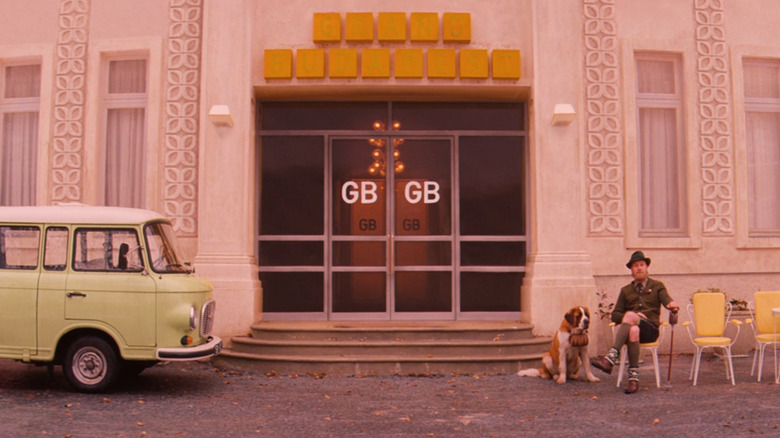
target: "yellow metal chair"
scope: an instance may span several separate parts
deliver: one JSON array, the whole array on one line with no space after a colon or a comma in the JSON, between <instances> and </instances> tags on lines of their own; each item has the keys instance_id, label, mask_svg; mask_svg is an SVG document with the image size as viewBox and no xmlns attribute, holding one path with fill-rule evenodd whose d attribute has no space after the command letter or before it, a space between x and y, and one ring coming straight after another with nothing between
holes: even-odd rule
<instances>
[{"instance_id":1,"label":"yellow metal chair","mask_svg":"<svg viewBox=\"0 0 780 438\"><path fill-rule=\"evenodd\" d=\"M689 379L693 379L693 386L697 384L702 352L705 348L719 348L723 350L726 369L726 377L731 380L732 385L735 385L731 348L737 338L742 321L730 320L731 310L731 304L726 302L724 293L695 293L692 299L692 304L688 304L688 312L690 320L683 323L687 328L692 342L696 348ZM736 326L736 335L732 338L724 335L728 322Z\"/></svg>"},{"instance_id":2,"label":"yellow metal chair","mask_svg":"<svg viewBox=\"0 0 780 438\"><path fill-rule=\"evenodd\" d=\"M759 291L754 294L754 300L749 303L749 309L751 313L751 319L747 322L751 323L756 342L756 348L754 354L753 363L751 369L751 376L754 375L757 362L758 364L758 374L757 381L761 382L765 350L767 346L775 344L780 344L780 335L774 333L775 329L772 312L772 309L780 307L780 291ZM780 321L777 326L780 328Z\"/></svg>"},{"instance_id":3,"label":"yellow metal chair","mask_svg":"<svg viewBox=\"0 0 780 438\"><path fill-rule=\"evenodd\" d=\"M649 350L652 356L654 368L654 372L657 386L660 388L660 374L658 354L658 347L660 346L666 326L669 326L669 322L663 321L659 329L659 335L655 342L647 343L640 343L640 356L643 349ZM620 387L627 364L627 347L624 345L621 350L617 382L616 386ZM617 323L611 322L610 324L613 334L613 339L617 327Z\"/></svg>"}]
</instances>

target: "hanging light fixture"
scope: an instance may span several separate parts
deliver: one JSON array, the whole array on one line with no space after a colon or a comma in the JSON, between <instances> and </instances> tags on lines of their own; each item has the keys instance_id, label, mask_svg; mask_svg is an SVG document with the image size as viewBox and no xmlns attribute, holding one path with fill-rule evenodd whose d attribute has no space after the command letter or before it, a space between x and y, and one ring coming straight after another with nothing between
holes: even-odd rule
<instances>
[{"instance_id":1,"label":"hanging light fixture","mask_svg":"<svg viewBox=\"0 0 780 438\"><path fill-rule=\"evenodd\" d=\"M386 140L381 138L371 138L367 141L374 148L371 153L373 161L368 169L368 173L373 176L379 175L386 176L387 157L385 148L386 144ZM400 159L400 151L396 148L404 143L404 139L400 138L393 139L393 160L395 164L394 169L397 175L405 170L405 164ZM376 131L386 131L386 126L384 122L378 120L373 123L373 129ZM392 121L392 130L400 130L401 124L397 121Z\"/></svg>"}]
</instances>

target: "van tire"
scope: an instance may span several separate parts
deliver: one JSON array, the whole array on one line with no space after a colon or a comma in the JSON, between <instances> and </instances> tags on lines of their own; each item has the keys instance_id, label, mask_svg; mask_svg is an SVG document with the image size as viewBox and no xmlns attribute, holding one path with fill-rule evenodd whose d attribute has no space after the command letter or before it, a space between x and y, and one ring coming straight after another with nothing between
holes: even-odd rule
<instances>
[{"instance_id":1,"label":"van tire","mask_svg":"<svg viewBox=\"0 0 780 438\"><path fill-rule=\"evenodd\" d=\"M76 390L80 392L91 393L103 392L112 387L121 371L121 362L112 346L102 338L94 336L84 336L71 343L66 351L63 364L63 372L68 383Z\"/></svg>"}]
</instances>

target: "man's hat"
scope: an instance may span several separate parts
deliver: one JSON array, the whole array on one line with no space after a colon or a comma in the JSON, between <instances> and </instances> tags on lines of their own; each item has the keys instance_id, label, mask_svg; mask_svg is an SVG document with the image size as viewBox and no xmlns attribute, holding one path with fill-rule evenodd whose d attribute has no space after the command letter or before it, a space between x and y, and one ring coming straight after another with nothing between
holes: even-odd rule
<instances>
[{"instance_id":1,"label":"man's hat","mask_svg":"<svg viewBox=\"0 0 780 438\"><path fill-rule=\"evenodd\" d=\"M651 264L651 259L645 256L642 251L635 251L631 256L631 257L627 264L626 263L627 268L631 269L632 264L637 261L642 260L644 260L648 266Z\"/></svg>"}]
</instances>

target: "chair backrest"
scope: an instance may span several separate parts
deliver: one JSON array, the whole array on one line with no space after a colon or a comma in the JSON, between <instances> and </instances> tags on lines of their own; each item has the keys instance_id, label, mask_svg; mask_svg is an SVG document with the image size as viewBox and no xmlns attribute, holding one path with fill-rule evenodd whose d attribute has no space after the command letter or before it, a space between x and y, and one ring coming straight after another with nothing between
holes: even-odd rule
<instances>
[{"instance_id":1,"label":"chair backrest","mask_svg":"<svg viewBox=\"0 0 780 438\"><path fill-rule=\"evenodd\" d=\"M713 336L718 337L722 336L725 330L726 318L725 312L726 306L724 293L695 293L692 298L693 304L695 329L698 336Z\"/></svg>"},{"instance_id":2,"label":"chair backrest","mask_svg":"<svg viewBox=\"0 0 780 438\"><path fill-rule=\"evenodd\" d=\"M772 309L775 308L780 308L780 291L759 291L754 293L754 303L755 313L754 317L756 330L760 333L773 333L774 331Z\"/></svg>"}]
</instances>

